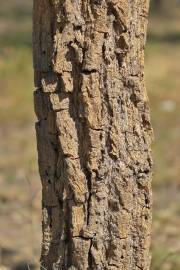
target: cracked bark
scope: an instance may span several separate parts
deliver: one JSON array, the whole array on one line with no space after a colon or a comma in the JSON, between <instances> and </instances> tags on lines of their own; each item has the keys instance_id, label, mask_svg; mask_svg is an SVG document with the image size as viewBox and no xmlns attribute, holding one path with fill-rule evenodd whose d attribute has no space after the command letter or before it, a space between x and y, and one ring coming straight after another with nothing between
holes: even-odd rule
<instances>
[{"instance_id":1,"label":"cracked bark","mask_svg":"<svg viewBox=\"0 0 180 270\"><path fill-rule=\"evenodd\" d=\"M149 109L144 80L144 49L145 43L149 0L63 0L34 0L34 24L33 41L35 80L35 90L34 95L35 111L38 119L36 126L39 169L42 185L43 233L41 263L46 269L81 270L105 269L110 270L120 269L125 270L148 270L150 264L149 251L151 227L151 182L152 168L151 149L152 131L149 116Z\"/></svg>"}]
</instances>

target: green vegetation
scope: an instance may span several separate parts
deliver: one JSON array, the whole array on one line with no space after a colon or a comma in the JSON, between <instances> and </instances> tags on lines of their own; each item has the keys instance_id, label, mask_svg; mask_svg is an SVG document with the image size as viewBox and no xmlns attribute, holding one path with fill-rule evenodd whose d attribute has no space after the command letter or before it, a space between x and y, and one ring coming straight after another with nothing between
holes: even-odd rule
<instances>
[{"instance_id":1,"label":"green vegetation","mask_svg":"<svg viewBox=\"0 0 180 270\"><path fill-rule=\"evenodd\" d=\"M153 147L155 168L153 183L154 191L154 209L153 230L152 253L152 270L180 270L180 256L179 258L180 248L179 242L180 236L179 226L180 224L178 199L180 195L180 180L179 175L180 153L180 131L179 112L180 100L179 89L180 85L179 80L179 61L180 53L179 49L180 43L179 19L180 11L180 6L175 9L171 8L166 14L162 14L153 15L150 20L148 42L146 52L146 77L148 94L150 99L152 124L153 124L155 139ZM172 8L175 1L172 1Z\"/></svg>"},{"instance_id":2,"label":"green vegetation","mask_svg":"<svg viewBox=\"0 0 180 270\"><path fill-rule=\"evenodd\" d=\"M148 43L146 51L146 76L148 93L150 100L152 116L152 121L155 135L154 150L155 165L154 186L154 214L153 231L152 254L152 270L180 270L180 240L180 219L179 221L180 209L178 203L180 192L179 166L180 162L180 117L179 112L180 102L179 87L180 31L179 29L180 7L172 1L175 8L168 11L167 15L153 13L150 23L149 30ZM0 139L0 181L1 185L0 198L0 202L5 198L6 205L0 207L0 214L6 208L7 212L4 218L8 215L12 216L12 207L8 193L15 197L19 201L19 205L29 206L26 194L27 190L27 184L26 180L27 176L33 182L33 186L39 190L39 182L37 169L35 133L33 127L35 119L33 109L33 77L31 47L31 16L32 2L28 0L7 0L1 2L0 17L0 82L1 86L0 99L0 122L1 126ZM12 226L4 226L0 221L0 228L4 233L5 237L0 240L0 246L14 245L17 240L19 222L12 221ZM31 255L28 259L38 255L38 250L34 253L28 249L26 254L24 252L25 242L16 245L21 259L26 259L26 255L31 253ZM5 229L16 230L14 236L9 236ZM28 234L27 224L25 221L21 232ZM25 237L27 247L31 240ZM36 207L33 210L36 217L37 207ZM39 226L37 233L41 230Z\"/></svg>"},{"instance_id":3,"label":"green vegetation","mask_svg":"<svg viewBox=\"0 0 180 270\"><path fill-rule=\"evenodd\" d=\"M4 1L1 3L0 18L0 71L1 93L0 120L1 123L12 124L12 123L19 124L25 123L28 121L32 121L33 113L32 108L33 70L32 72L31 40L32 33L31 15L31 9L32 3L29 1L12 0L10 1Z\"/></svg>"}]
</instances>

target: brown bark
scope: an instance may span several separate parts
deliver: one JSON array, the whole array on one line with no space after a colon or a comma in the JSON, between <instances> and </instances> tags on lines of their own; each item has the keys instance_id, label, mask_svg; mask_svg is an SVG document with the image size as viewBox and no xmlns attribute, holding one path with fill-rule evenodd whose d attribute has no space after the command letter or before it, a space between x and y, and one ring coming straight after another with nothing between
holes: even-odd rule
<instances>
[{"instance_id":1,"label":"brown bark","mask_svg":"<svg viewBox=\"0 0 180 270\"><path fill-rule=\"evenodd\" d=\"M150 147L152 134L149 116L148 100L144 83L144 52L149 0L40 0L34 0L34 33L33 37L34 53L35 85L36 89L34 93L35 109L38 120L36 124L40 175L42 180L43 234L41 262L46 269L91 270L95 269L148 270L150 262L149 253L151 226L151 178L152 164Z\"/></svg>"}]
</instances>

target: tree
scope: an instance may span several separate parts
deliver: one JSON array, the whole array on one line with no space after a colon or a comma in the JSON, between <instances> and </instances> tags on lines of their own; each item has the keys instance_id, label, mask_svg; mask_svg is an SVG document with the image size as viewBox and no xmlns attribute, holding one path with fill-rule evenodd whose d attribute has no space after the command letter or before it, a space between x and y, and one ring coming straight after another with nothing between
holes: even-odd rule
<instances>
[{"instance_id":1,"label":"tree","mask_svg":"<svg viewBox=\"0 0 180 270\"><path fill-rule=\"evenodd\" d=\"M148 100L145 87L144 70L144 49L145 43L149 1L103 0L34 0L34 31L33 38L34 50L35 90L34 94L35 110L38 120L36 127L40 175L42 181L43 235L41 261L43 267L47 269L89 270L98 269L148 270L150 262L149 251L151 228L151 176L152 172L151 145L152 132L150 122Z\"/></svg>"}]
</instances>

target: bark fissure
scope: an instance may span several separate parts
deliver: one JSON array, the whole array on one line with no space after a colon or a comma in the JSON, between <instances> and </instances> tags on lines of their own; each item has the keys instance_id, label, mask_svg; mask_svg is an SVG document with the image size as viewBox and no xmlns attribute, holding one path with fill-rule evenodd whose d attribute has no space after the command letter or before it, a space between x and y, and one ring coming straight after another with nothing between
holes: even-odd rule
<instances>
[{"instance_id":1,"label":"bark fissure","mask_svg":"<svg viewBox=\"0 0 180 270\"><path fill-rule=\"evenodd\" d=\"M33 38L34 50L35 90L34 94L35 110L38 120L36 127L40 173L42 184L43 232L41 263L48 270L54 269L63 270L109 270L120 269L124 270L137 269L149 270L149 253L151 218L151 177L152 169L151 148L152 133L149 115L149 109L144 76L144 48L146 37L146 31L148 8L148 0L143 1L107 0L64 0L35 0L34 5L34 31Z\"/></svg>"}]
</instances>

